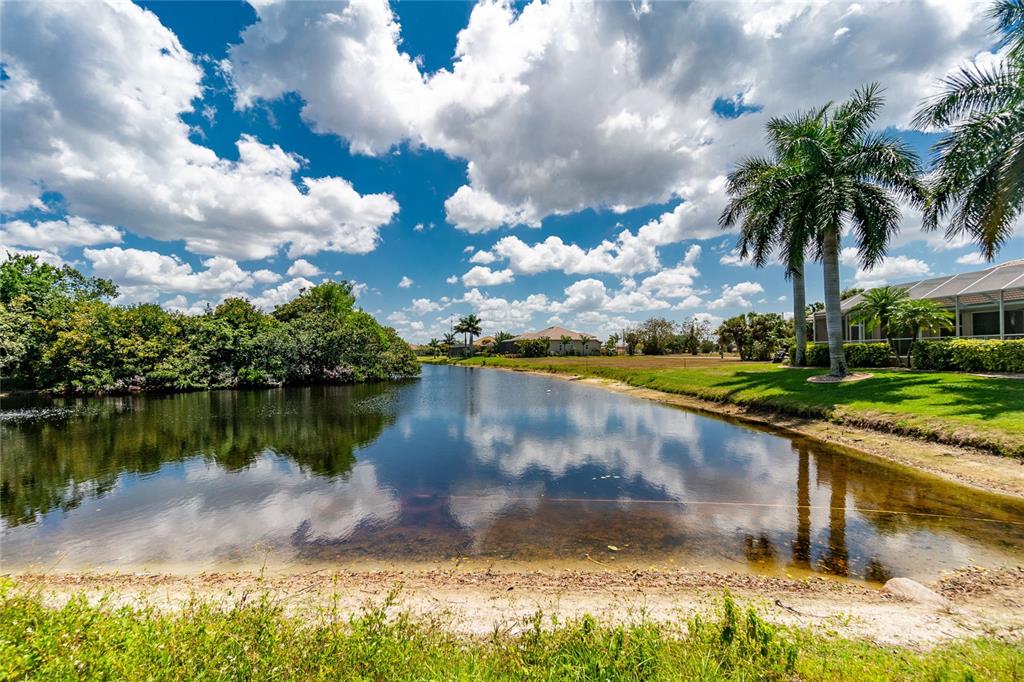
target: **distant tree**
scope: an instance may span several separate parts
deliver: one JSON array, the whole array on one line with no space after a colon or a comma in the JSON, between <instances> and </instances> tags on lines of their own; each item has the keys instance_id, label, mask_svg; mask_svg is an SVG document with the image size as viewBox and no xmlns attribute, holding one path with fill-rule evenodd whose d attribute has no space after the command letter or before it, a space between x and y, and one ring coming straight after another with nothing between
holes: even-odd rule
<instances>
[{"instance_id":1,"label":"distant tree","mask_svg":"<svg viewBox=\"0 0 1024 682\"><path fill-rule=\"evenodd\" d=\"M441 353L442 346L442 342L436 338L431 338L428 343L427 347L430 351L430 355L436 357Z\"/></svg>"},{"instance_id":2,"label":"distant tree","mask_svg":"<svg viewBox=\"0 0 1024 682\"><path fill-rule=\"evenodd\" d=\"M706 341L710 341L712 336L710 323L705 320L700 320L696 318L689 318L679 324L680 333L679 335L682 341L682 350L691 354L696 355L702 352L702 344Z\"/></svg>"},{"instance_id":3,"label":"distant tree","mask_svg":"<svg viewBox=\"0 0 1024 682\"><path fill-rule=\"evenodd\" d=\"M457 339L453 333L445 333L443 339L443 343L446 352L450 351L457 343Z\"/></svg>"},{"instance_id":4,"label":"distant tree","mask_svg":"<svg viewBox=\"0 0 1024 682\"><path fill-rule=\"evenodd\" d=\"M74 393L201 389L258 384L375 381L414 375L420 371L410 348L391 327L383 327L371 316L354 308L349 284L329 282L310 289L276 309L277 317L267 315L242 298L231 298L197 316L168 311L155 304L113 305L101 300L117 293L110 281L86 277L70 266L57 268L34 259L14 256L0 263L0 286L8 300L0 302L0 364L6 385Z\"/></svg>"},{"instance_id":5,"label":"distant tree","mask_svg":"<svg viewBox=\"0 0 1024 682\"><path fill-rule=\"evenodd\" d=\"M313 314L329 315L337 319L342 319L354 310L355 299L352 282L346 281L333 281L329 280L313 287L301 289L298 297L286 303L276 306L272 316L281 321L288 321Z\"/></svg>"},{"instance_id":6,"label":"distant tree","mask_svg":"<svg viewBox=\"0 0 1024 682\"><path fill-rule=\"evenodd\" d=\"M115 298L118 293L117 287L108 279L88 277L69 265L58 267L42 261L36 256L7 252L6 258L0 265L0 303L9 304L16 298L25 297L23 304L25 310L46 315L46 307L57 305L66 310L72 302Z\"/></svg>"},{"instance_id":7,"label":"distant tree","mask_svg":"<svg viewBox=\"0 0 1024 682\"><path fill-rule=\"evenodd\" d=\"M929 299L908 299L899 302L893 309L891 323L893 327L904 332L912 333L912 340L907 352L906 364L910 368L912 349L923 333L935 335L944 330L952 330L954 326L954 314L942 307L937 301Z\"/></svg>"},{"instance_id":8,"label":"distant tree","mask_svg":"<svg viewBox=\"0 0 1024 682\"><path fill-rule=\"evenodd\" d=\"M742 360L769 360L779 351L788 348L792 342L793 326L777 313L760 314L751 312L744 315L739 315L725 320L717 329L718 342L725 348L735 347Z\"/></svg>"},{"instance_id":9,"label":"distant tree","mask_svg":"<svg viewBox=\"0 0 1024 682\"><path fill-rule=\"evenodd\" d=\"M455 328L456 332L462 333L468 337L466 344L467 348L471 351L474 337L479 336L482 332L480 318L474 313L470 314L460 318Z\"/></svg>"},{"instance_id":10,"label":"distant tree","mask_svg":"<svg viewBox=\"0 0 1024 682\"><path fill-rule=\"evenodd\" d=\"M864 292L866 290L861 287L849 287L842 290L840 294L840 300L844 301L857 295Z\"/></svg>"},{"instance_id":11,"label":"distant tree","mask_svg":"<svg viewBox=\"0 0 1024 682\"><path fill-rule=\"evenodd\" d=\"M621 337L616 333L612 333L607 338L603 346L605 353L610 355L615 354Z\"/></svg>"},{"instance_id":12,"label":"distant tree","mask_svg":"<svg viewBox=\"0 0 1024 682\"><path fill-rule=\"evenodd\" d=\"M669 352L669 347L676 333L675 324L665 318L656 318L652 317L641 324L639 329L642 339L643 351L645 355L661 355Z\"/></svg>"},{"instance_id":13,"label":"distant tree","mask_svg":"<svg viewBox=\"0 0 1024 682\"><path fill-rule=\"evenodd\" d=\"M636 354L637 348L644 342L644 336L640 328L632 327L624 331L623 341L625 345L627 354L631 356Z\"/></svg>"},{"instance_id":14,"label":"distant tree","mask_svg":"<svg viewBox=\"0 0 1024 682\"><path fill-rule=\"evenodd\" d=\"M119 290L110 280L85 276L73 267L66 265L58 267L42 261L38 257L7 252L5 259L0 265L0 302L6 309L4 315L7 325L18 325L14 337L3 339L7 354L3 362L3 374L8 380L7 385L34 388L47 387L41 374L44 370L43 360L46 350L53 342L57 332L81 305L115 297Z\"/></svg>"},{"instance_id":15,"label":"distant tree","mask_svg":"<svg viewBox=\"0 0 1024 682\"><path fill-rule=\"evenodd\" d=\"M31 336L33 320L32 314L24 309L23 304L28 298L21 296L8 303L0 302L0 377L5 379L21 365L32 346Z\"/></svg>"}]
</instances>

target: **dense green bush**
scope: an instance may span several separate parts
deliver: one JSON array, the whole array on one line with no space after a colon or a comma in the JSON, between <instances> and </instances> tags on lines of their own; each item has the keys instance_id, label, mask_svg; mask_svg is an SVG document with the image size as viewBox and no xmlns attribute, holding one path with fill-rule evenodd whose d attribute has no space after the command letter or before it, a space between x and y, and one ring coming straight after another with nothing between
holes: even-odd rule
<instances>
[{"instance_id":1,"label":"dense green bush","mask_svg":"<svg viewBox=\"0 0 1024 682\"><path fill-rule=\"evenodd\" d=\"M516 342L516 347L520 355L524 357L543 357L548 355L549 347L549 341L546 339L525 339Z\"/></svg>"},{"instance_id":2,"label":"dense green bush","mask_svg":"<svg viewBox=\"0 0 1024 682\"><path fill-rule=\"evenodd\" d=\"M789 350L793 343L793 326L791 322L784 319L782 315L775 313L760 314L751 312L744 315L739 315L724 321L717 330L718 342L726 348L735 348L743 360L771 360L777 352Z\"/></svg>"},{"instance_id":3,"label":"dense green bush","mask_svg":"<svg viewBox=\"0 0 1024 682\"><path fill-rule=\"evenodd\" d=\"M304 292L267 315L242 298L231 298L199 315L170 312L153 303L117 307L102 300L117 295L116 287L106 279L86 278L69 266L59 269L31 257L14 255L0 264L0 362L5 386L70 393L168 391L289 383L342 383L385 380L419 374L419 366L409 346L391 328L381 326L373 317L354 306L355 299L349 282L325 282Z\"/></svg>"},{"instance_id":4,"label":"dense green bush","mask_svg":"<svg viewBox=\"0 0 1024 682\"><path fill-rule=\"evenodd\" d=\"M886 367L892 365L892 352L887 343L848 343L843 346L847 364L851 367ZM826 367L830 366L828 345L824 343L808 343L805 355L807 366ZM795 349L791 349L789 355L791 365L795 360Z\"/></svg>"},{"instance_id":5,"label":"dense green bush","mask_svg":"<svg viewBox=\"0 0 1024 682\"><path fill-rule=\"evenodd\" d=\"M917 341L912 350L912 367L920 369L960 371L974 372L978 371L999 372L1024 372L1024 340L949 339L943 340Z\"/></svg>"}]
</instances>

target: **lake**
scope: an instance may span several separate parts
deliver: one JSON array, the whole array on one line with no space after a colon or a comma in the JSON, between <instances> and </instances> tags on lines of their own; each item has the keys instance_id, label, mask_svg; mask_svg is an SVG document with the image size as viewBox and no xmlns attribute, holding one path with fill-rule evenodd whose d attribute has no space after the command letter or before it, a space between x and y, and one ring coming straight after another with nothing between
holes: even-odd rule
<instances>
[{"instance_id":1,"label":"lake","mask_svg":"<svg viewBox=\"0 0 1024 682\"><path fill-rule=\"evenodd\" d=\"M484 369L424 365L422 379L402 383L73 399L10 397L3 400L0 506L0 555L4 570L85 570L182 571L267 567L273 570L399 565L522 568L638 568L732 570L795 576L816 574L879 582L897 574L923 579L973 563L990 566L1018 565L1024 557L1024 504L950 484L810 441L750 427L556 378Z\"/></svg>"}]
</instances>

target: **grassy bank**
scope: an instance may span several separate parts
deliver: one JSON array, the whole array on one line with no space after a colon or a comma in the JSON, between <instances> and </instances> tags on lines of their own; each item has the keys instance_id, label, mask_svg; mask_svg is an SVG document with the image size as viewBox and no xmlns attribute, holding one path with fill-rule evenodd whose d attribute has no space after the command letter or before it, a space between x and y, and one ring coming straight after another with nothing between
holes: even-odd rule
<instances>
[{"instance_id":1,"label":"grassy bank","mask_svg":"<svg viewBox=\"0 0 1024 682\"><path fill-rule=\"evenodd\" d=\"M477 639L451 635L443 619L416 620L386 601L345 619L329 608L303 619L290 616L269 596L242 598L228 607L195 602L180 614L90 604L78 597L60 608L47 608L37 596L8 593L0 602L0 679L461 679L912 680L1020 679L1024 672L1024 650L1017 644L982 638L950 644L922 653L773 626L752 610L740 608L726 595L716 613L670 626L641 620L628 626L602 624L588 617L560 623L542 614Z\"/></svg>"},{"instance_id":2,"label":"grassy bank","mask_svg":"<svg viewBox=\"0 0 1024 682\"><path fill-rule=\"evenodd\" d=\"M808 384L806 378L823 372L821 368L789 369L766 363L744 363L726 358L621 357L512 359L508 358L472 358L458 363L543 371L606 378L645 388L793 415L813 417L956 444L978 447L1003 455L1024 456L1024 381L991 378L955 373L872 370L873 378L844 384Z\"/></svg>"},{"instance_id":3,"label":"grassy bank","mask_svg":"<svg viewBox=\"0 0 1024 682\"><path fill-rule=\"evenodd\" d=\"M443 356L417 356L416 359L419 363L424 364L446 365L450 363L449 357Z\"/></svg>"}]
</instances>

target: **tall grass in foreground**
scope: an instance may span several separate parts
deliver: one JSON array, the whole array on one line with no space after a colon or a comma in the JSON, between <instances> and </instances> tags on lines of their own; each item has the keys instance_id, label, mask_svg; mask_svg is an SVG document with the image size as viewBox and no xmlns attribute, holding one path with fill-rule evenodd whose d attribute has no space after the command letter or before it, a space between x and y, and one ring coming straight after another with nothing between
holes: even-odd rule
<instances>
[{"instance_id":1,"label":"tall grass in foreground","mask_svg":"<svg viewBox=\"0 0 1024 682\"><path fill-rule=\"evenodd\" d=\"M923 680L1021 679L1024 674L1024 654L1019 646L982 639L941 647L926 653L880 647L799 630L781 630L763 620L755 610L740 608L727 594L716 612L707 618L695 617L678 627L642 621L629 625L606 625L587 617L562 623L538 613L511 630L497 630L485 638L466 638L451 633L444 620L417 619L398 609L393 598L346 618L330 607L304 619L290 616L269 595L225 607L195 601L181 613L169 614L152 609L110 608L102 603L91 607L82 595L60 608L47 608L37 595L10 593L0 598L0 679L376 679L581 679L790 680L794 679Z\"/></svg>"}]
</instances>

